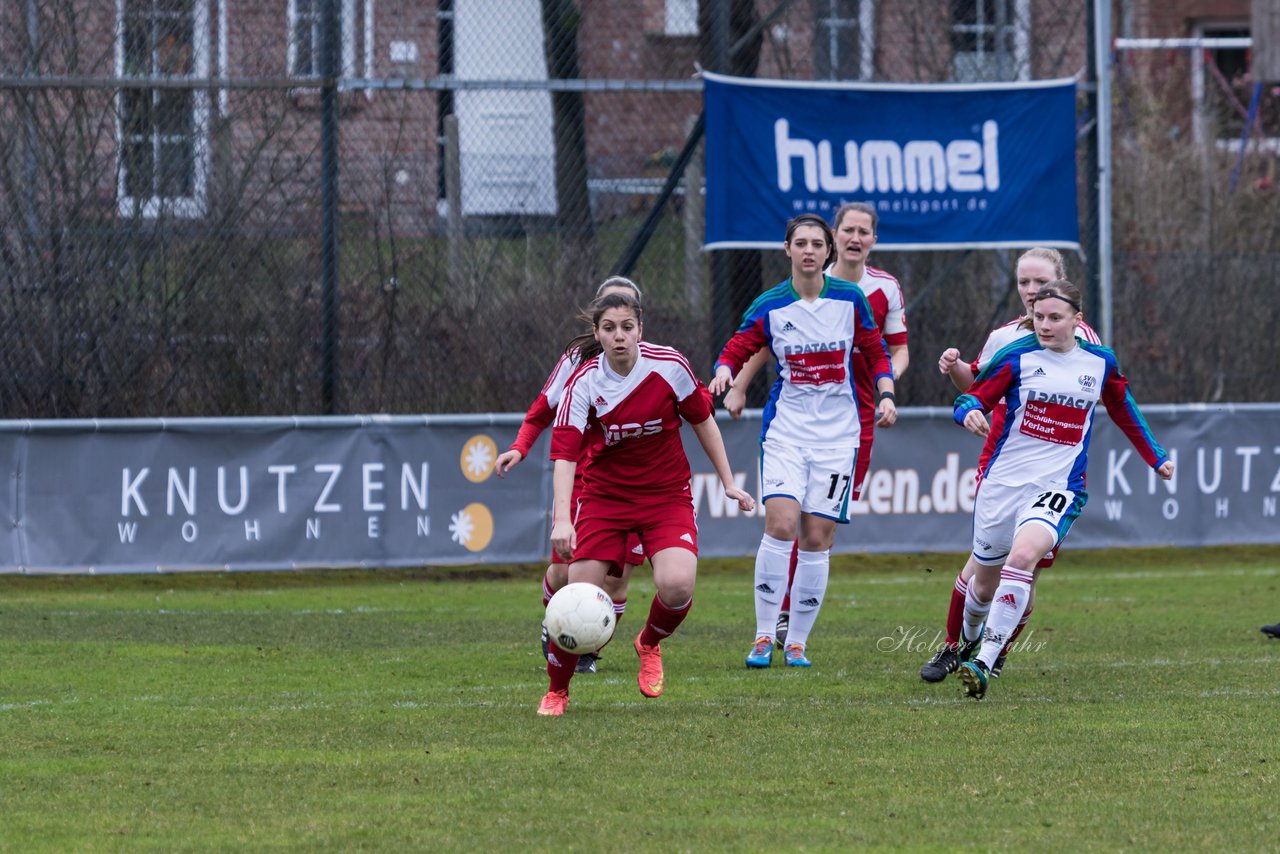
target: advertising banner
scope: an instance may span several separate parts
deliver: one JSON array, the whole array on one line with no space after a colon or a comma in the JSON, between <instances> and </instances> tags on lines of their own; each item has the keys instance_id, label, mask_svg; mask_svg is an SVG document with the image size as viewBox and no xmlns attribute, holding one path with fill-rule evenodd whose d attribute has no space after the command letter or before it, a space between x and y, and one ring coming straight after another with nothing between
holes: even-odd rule
<instances>
[{"instance_id":1,"label":"advertising banner","mask_svg":"<svg viewBox=\"0 0 1280 854\"><path fill-rule=\"evenodd\" d=\"M828 218L845 201L872 203L880 216L877 249L997 248L1034 245L1077 248L1075 85L1073 79L973 85L798 82L739 78L703 72L706 123L706 248L778 248L790 218L807 211Z\"/></svg>"},{"instance_id":2,"label":"advertising banner","mask_svg":"<svg viewBox=\"0 0 1280 854\"><path fill-rule=\"evenodd\" d=\"M0 540L0 572L149 572L206 569L231 570L331 567L391 567L544 561L548 555L551 474L545 434L526 460L504 478L496 477L492 463L518 432L520 415L31 422L0 422L0 458L8 468L0 509L8 534ZM1091 443L1087 506L1068 538L1068 548L1280 543L1280 405L1146 406L1150 426L1178 467L1173 482L1160 482L1101 412ZM953 423L947 409L903 409L896 427L877 432L869 478L850 525L838 527L834 550L875 552L968 551L979 440ZM763 508L745 515L727 500L691 429L683 429L703 556L754 555L763 529ZM759 411L739 421L719 420L737 483L758 495Z\"/></svg>"}]
</instances>

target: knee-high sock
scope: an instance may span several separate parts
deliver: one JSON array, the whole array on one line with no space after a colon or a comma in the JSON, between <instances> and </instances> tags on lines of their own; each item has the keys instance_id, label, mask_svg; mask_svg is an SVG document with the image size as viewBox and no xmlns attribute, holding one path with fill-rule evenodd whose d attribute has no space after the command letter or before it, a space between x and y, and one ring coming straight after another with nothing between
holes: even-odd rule
<instances>
[{"instance_id":1,"label":"knee-high sock","mask_svg":"<svg viewBox=\"0 0 1280 854\"><path fill-rule=\"evenodd\" d=\"M555 591L551 589L546 576L545 573L542 580L542 589L543 607L545 608L554 594Z\"/></svg>"},{"instance_id":2,"label":"knee-high sock","mask_svg":"<svg viewBox=\"0 0 1280 854\"><path fill-rule=\"evenodd\" d=\"M962 571L957 577L951 593L946 626L946 645L954 647L959 643L967 592L970 584L965 579Z\"/></svg>"},{"instance_id":3,"label":"knee-high sock","mask_svg":"<svg viewBox=\"0 0 1280 854\"><path fill-rule=\"evenodd\" d=\"M793 601L786 645L796 644L806 645L824 599L829 579L829 550L817 552L798 551Z\"/></svg>"},{"instance_id":4,"label":"knee-high sock","mask_svg":"<svg viewBox=\"0 0 1280 854\"><path fill-rule=\"evenodd\" d=\"M799 548L798 550L798 540L792 547L790 555L787 581L784 595L781 607L781 612L789 612L791 607L791 589L794 583L796 573Z\"/></svg>"},{"instance_id":5,"label":"knee-high sock","mask_svg":"<svg viewBox=\"0 0 1280 854\"><path fill-rule=\"evenodd\" d=\"M1034 606L1029 606L1024 612L1016 627L1006 642L999 656L1007 656L1011 651L1014 643L1018 638L1024 629L1034 610Z\"/></svg>"},{"instance_id":6,"label":"knee-high sock","mask_svg":"<svg viewBox=\"0 0 1280 854\"><path fill-rule=\"evenodd\" d=\"M977 657L991 668L1023 614L1029 599L1032 572L1006 566L1001 569L1001 579L993 600L987 621L982 646Z\"/></svg>"},{"instance_id":7,"label":"knee-high sock","mask_svg":"<svg viewBox=\"0 0 1280 854\"><path fill-rule=\"evenodd\" d=\"M991 606L991 602L982 603L978 600L975 588L974 579L970 579L965 596L960 641L972 641L980 639L979 632L983 622L987 619Z\"/></svg>"},{"instance_id":8,"label":"knee-high sock","mask_svg":"<svg viewBox=\"0 0 1280 854\"><path fill-rule=\"evenodd\" d=\"M553 639L549 647L546 667L550 682L550 690L568 690L569 683L573 676L580 656L575 654L567 653L556 646Z\"/></svg>"},{"instance_id":9,"label":"knee-high sock","mask_svg":"<svg viewBox=\"0 0 1280 854\"><path fill-rule=\"evenodd\" d=\"M685 619L691 607L692 599L675 608L666 605L659 595L655 594L652 601L650 610L646 624L640 635L640 643L646 646L655 646L672 634L675 630Z\"/></svg>"},{"instance_id":10,"label":"knee-high sock","mask_svg":"<svg viewBox=\"0 0 1280 854\"><path fill-rule=\"evenodd\" d=\"M764 534L757 554L754 574L756 619L757 623L756 636L774 637L780 607L787 582L787 569L793 543Z\"/></svg>"}]
</instances>

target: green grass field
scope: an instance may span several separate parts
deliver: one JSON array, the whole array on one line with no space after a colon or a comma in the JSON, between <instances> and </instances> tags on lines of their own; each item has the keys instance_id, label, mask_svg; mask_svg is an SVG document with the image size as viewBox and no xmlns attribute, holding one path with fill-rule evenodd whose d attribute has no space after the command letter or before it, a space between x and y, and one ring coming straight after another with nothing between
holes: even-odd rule
<instances>
[{"instance_id":1,"label":"green grass field","mask_svg":"<svg viewBox=\"0 0 1280 854\"><path fill-rule=\"evenodd\" d=\"M631 640L647 611L653 583L639 572L619 640L606 649L599 674L575 678L568 715L552 720L533 714L547 682L537 644L539 568L403 572L51 578L0 577L0 851L303 849L442 850L840 850L852 848L1051 850L1274 850L1280 825L1280 641L1267 641L1257 626L1280 621L1280 547L1191 551L1068 552L1042 581L1027 644L980 703L962 697L957 679L927 686L916 675L941 624L958 557L939 555L837 557L826 606L811 642L811 671L747 671L742 664L753 630L749 560L704 561L693 613L666 648L667 695L650 701L638 694Z\"/></svg>"}]
</instances>

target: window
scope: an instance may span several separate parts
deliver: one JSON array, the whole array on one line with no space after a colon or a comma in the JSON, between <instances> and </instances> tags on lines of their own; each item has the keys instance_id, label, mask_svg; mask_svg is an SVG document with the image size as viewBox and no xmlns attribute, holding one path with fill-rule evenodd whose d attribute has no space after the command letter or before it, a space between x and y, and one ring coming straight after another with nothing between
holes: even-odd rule
<instances>
[{"instance_id":1,"label":"window","mask_svg":"<svg viewBox=\"0 0 1280 854\"><path fill-rule=\"evenodd\" d=\"M1192 93L1196 108L1193 114L1193 130L1196 141L1204 141L1212 138L1221 149L1238 150L1253 90L1253 80L1250 69L1250 49L1245 42L1227 46L1215 46L1192 50ZM1266 147L1275 149L1280 135L1280 116L1272 109L1268 110L1265 98L1250 138L1255 140L1264 139ZM1251 34L1248 24L1242 23L1200 24L1194 28L1194 36L1209 39L1249 39Z\"/></svg>"},{"instance_id":2,"label":"window","mask_svg":"<svg viewBox=\"0 0 1280 854\"><path fill-rule=\"evenodd\" d=\"M815 71L818 79L839 80L866 80L872 78L874 71L874 8L872 0L815 0Z\"/></svg>"},{"instance_id":3,"label":"window","mask_svg":"<svg viewBox=\"0 0 1280 854\"><path fill-rule=\"evenodd\" d=\"M293 77L319 77L323 74L321 51L322 47L324 0L289 0L288 15L289 34L288 53L288 66ZM339 19L340 68L339 76L355 76L355 46L356 0L337 0Z\"/></svg>"},{"instance_id":4,"label":"window","mask_svg":"<svg viewBox=\"0 0 1280 854\"><path fill-rule=\"evenodd\" d=\"M664 0L665 11L664 28L664 34L671 36L696 36L698 32L698 0Z\"/></svg>"},{"instance_id":5,"label":"window","mask_svg":"<svg viewBox=\"0 0 1280 854\"><path fill-rule=\"evenodd\" d=\"M981 82L1023 80L1030 79L1030 0L951 0L952 77L956 82Z\"/></svg>"},{"instance_id":6,"label":"window","mask_svg":"<svg viewBox=\"0 0 1280 854\"><path fill-rule=\"evenodd\" d=\"M205 188L209 94L206 90L159 88L124 88L120 94L117 126L119 139L118 193L122 215L156 216L165 211L188 217L202 214ZM121 17L118 28L117 58L122 77L208 77L208 0L121 0L117 8Z\"/></svg>"}]
</instances>

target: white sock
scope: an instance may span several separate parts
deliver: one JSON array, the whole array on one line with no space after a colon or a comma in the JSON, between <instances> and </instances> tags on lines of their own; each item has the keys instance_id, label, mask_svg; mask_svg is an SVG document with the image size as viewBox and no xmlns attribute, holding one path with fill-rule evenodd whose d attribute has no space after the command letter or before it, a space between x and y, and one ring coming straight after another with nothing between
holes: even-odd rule
<instances>
[{"instance_id":1,"label":"white sock","mask_svg":"<svg viewBox=\"0 0 1280 854\"><path fill-rule=\"evenodd\" d=\"M962 643L979 639L981 626L986 619L991 608L991 602L983 603L977 600L974 579L970 579L965 594L962 628L960 639Z\"/></svg>"},{"instance_id":2,"label":"white sock","mask_svg":"<svg viewBox=\"0 0 1280 854\"><path fill-rule=\"evenodd\" d=\"M1006 566L1001 571L1001 580L992 602L981 649L976 657L991 669L1010 635L1016 627L1024 612L1030 595L1032 573Z\"/></svg>"},{"instance_id":3,"label":"white sock","mask_svg":"<svg viewBox=\"0 0 1280 854\"><path fill-rule=\"evenodd\" d=\"M791 593L791 610L790 623L786 642L788 646L794 643L804 646L815 622L824 599L829 577L829 550L816 552L802 550L797 552L797 565Z\"/></svg>"},{"instance_id":4,"label":"white sock","mask_svg":"<svg viewBox=\"0 0 1280 854\"><path fill-rule=\"evenodd\" d=\"M757 624L756 637L767 636L772 640L775 636L777 621L786 587L793 542L774 538L764 533L756 558L754 579L755 591L755 605Z\"/></svg>"}]
</instances>

